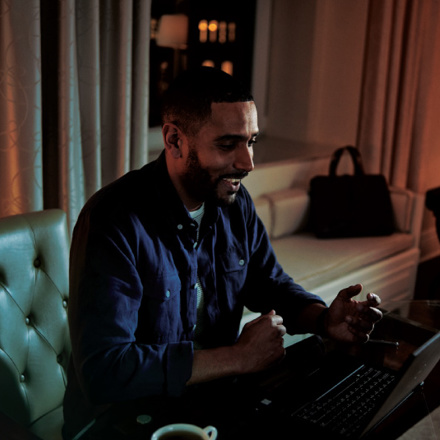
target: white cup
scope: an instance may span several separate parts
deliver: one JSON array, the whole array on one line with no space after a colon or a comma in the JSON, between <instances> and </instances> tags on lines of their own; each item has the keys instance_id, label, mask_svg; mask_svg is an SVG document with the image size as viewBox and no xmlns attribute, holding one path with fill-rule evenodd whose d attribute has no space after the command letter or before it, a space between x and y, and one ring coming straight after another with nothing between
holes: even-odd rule
<instances>
[{"instance_id":1,"label":"white cup","mask_svg":"<svg viewBox=\"0 0 440 440\"><path fill-rule=\"evenodd\" d=\"M212 426L208 426L203 429L195 425L189 424L177 423L179 424L173 424L167 425L155 431L152 436L150 440L173 440L177 439L182 440L215 440L217 437L217 429Z\"/></svg>"}]
</instances>

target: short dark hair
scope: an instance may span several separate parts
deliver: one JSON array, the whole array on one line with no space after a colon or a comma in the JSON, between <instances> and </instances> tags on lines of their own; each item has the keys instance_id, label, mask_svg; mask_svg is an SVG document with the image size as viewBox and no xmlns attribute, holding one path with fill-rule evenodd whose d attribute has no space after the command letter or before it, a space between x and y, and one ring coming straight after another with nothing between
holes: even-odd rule
<instances>
[{"instance_id":1,"label":"short dark hair","mask_svg":"<svg viewBox=\"0 0 440 440\"><path fill-rule=\"evenodd\" d=\"M211 115L211 103L234 102L243 102L254 101L252 94L244 87L242 83L220 69L202 66L198 68L185 71L176 78L165 92L162 99L161 113L162 123L169 122L173 122L184 132L189 135L194 135L198 131L200 127Z\"/></svg>"}]
</instances>

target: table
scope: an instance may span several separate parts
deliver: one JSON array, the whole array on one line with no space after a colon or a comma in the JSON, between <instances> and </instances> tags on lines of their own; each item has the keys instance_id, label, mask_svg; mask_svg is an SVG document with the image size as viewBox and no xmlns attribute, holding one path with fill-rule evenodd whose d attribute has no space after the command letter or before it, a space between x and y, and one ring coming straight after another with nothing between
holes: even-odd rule
<instances>
[{"instance_id":1,"label":"table","mask_svg":"<svg viewBox=\"0 0 440 440\"><path fill-rule=\"evenodd\" d=\"M376 329L381 333L371 335L375 337L398 341L400 345L398 353L394 353L392 349L384 350L383 364L392 368L399 367L407 357L419 344L427 334L440 331L440 300L406 300L404 301L392 301L382 304L381 308L383 312L394 318L393 324ZM440 362L425 381L423 388L413 398L406 402L397 410L388 419L378 430L378 438L389 439L395 439L400 437L409 429L422 419L430 416L430 413L440 406ZM371 356L366 346L351 347L351 352L357 356Z\"/></svg>"},{"instance_id":2,"label":"table","mask_svg":"<svg viewBox=\"0 0 440 440\"><path fill-rule=\"evenodd\" d=\"M415 400L410 402L395 415L390 421L390 426L398 425L399 420L406 420L393 439L402 435L406 439L404 435L408 429L424 418L429 420L429 422L434 423L430 415L436 409L436 420L438 420L438 413L440 409L440 362L434 369L425 381L422 394L417 395ZM406 301L393 301L383 304L382 307L390 312L412 323L414 331L427 329L440 331L440 300L408 300ZM436 427L438 437L440 430L440 426ZM418 438L427 438L420 435ZM387 429L392 432L392 427Z\"/></svg>"},{"instance_id":3,"label":"table","mask_svg":"<svg viewBox=\"0 0 440 440\"><path fill-rule=\"evenodd\" d=\"M342 353L372 360L397 369L425 335L440 330L440 301L428 301L422 300L387 303L382 306L388 317L377 324L372 338L394 340L400 343L399 351L388 345L374 344L352 345L340 344L314 337L289 347L283 362L267 371L257 374L225 379L190 388L182 398L154 400L154 402L142 400L116 405L99 419L83 440L111 439L116 440L148 440L155 429L166 424L180 422L193 423L200 426L213 425L219 429L219 440L256 439L286 438L273 420L260 420L254 406L268 391L276 389L294 378L298 383L330 353ZM374 439L396 439L440 405L440 363L428 377L423 388L404 403L383 423L375 430ZM0 413L0 431L4 440L37 439Z\"/></svg>"},{"instance_id":4,"label":"table","mask_svg":"<svg viewBox=\"0 0 440 440\"><path fill-rule=\"evenodd\" d=\"M214 425L219 429L219 440L286 438L281 428L277 431L277 426L269 420L261 421L255 413L255 405L267 392L283 385L287 381L294 376L300 382L302 377L315 368L322 358L330 353L339 352L365 358L395 369L399 368L411 352L416 349L427 336L440 330L440 301L405 301L385 304L383 310L387 317L378 324L372 335L373 338L398 341L400 345L398 350L390 346L378 344L348 345L325 340L320 343L310 339L294 345L288 348L286 357L281 364L266 372L237 378L221 380L193 388L181 399L167 399L150 405L143 400L120 406L98 423L94 433L91 433L87 440L106 438L126 440L147 439L155 429L168 423L187 422L201 426ZM438 365L425 382L424 386L393 413L385 422L378 426L374 433L374 439L396 439L412 426L440 405L440 365ZM141 424L136 421L139 416L149 423Z\"/></svg>"}]
</instances>

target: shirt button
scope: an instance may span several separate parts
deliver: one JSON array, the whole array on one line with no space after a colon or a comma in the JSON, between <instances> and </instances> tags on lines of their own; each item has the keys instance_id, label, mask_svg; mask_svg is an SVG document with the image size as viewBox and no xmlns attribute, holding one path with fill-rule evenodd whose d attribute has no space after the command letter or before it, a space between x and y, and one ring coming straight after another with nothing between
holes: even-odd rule
<instances>
[{"instance_id":1,"label":"shirt button","mask_svg":"<svg viewBox=\"0 0 440 440\"><path fill-rule=\"evenodd\" d=\"M170 290L167 290L165 294L166 298L169 298L171 294Z\"/></svg>"},{"instance_id":2,"label":"shirt button","mask_svg":"<svg viewBox=\"0 0 440 440\"><path fill-rule=\"evenodd\" d=\"M182 224L178 224L177 227L178 230L182 230L183 229L183 225Z\"/></svg>"},{"instance_id":3,"label":"shirt button","mask_svg":"<svg viewBox=\"0 0 440 440\"><path fill-rule=\"evenodd\" d=\"M197 246L198 244L196 241L193 245L194 250Z\"/></svg>"},{"instance_id":4,"label":"shirt button","mask_svg":"<svg viewBox=\"0 0 440 440\"><path fill-rule=\"evenodd\" d=\"M245 261L242 259L239 260L239 265L242 266L245 264Z\"/></svg>"}]
</instances>

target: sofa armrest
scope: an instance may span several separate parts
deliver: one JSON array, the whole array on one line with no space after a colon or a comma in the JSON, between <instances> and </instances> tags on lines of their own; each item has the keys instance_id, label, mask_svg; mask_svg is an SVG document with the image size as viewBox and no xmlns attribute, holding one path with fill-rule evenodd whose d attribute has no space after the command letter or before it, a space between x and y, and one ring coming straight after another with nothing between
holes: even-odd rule
<instances>
[{"instance_id":1,"label":"sofa armrest","mask_svg":"<svg viewBox=\"0 0 440 440\"><path fill-rule=\"evenodd\" d=\"M389 189L392 203L395 221L395 226L397 231L402 232L409 233L415 237L415 248L419 245L425 198L424 194L419 194L407 189L399 188L391 186Z\"/></svg>"},{"instance_id":2,"label":"sofa armrest","mask_svg":"<svg viewBox=\"0 0 440 440\"><path fill-rule=\"evenodd\" d=\"M394 187L389 187L390 195L393 208L394 217L395 221L395 227L397 231L402 232L408 233L411 231L412 217L412 213L414 208L415 200L415 195L412 191L400 188Z\"/></svg>"}]
</instances>

